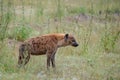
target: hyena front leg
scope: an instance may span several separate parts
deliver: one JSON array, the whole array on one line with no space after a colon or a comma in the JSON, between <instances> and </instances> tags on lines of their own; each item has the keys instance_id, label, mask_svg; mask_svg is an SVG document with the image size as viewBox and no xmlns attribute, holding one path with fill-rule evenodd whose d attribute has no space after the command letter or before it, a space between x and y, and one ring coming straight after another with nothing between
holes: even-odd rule
<instances>
[{"instance_id":1,"label":"hyena front leg","mask_svg":"<svg viewBox=\"0 0 120 80\"><path fill-rule=\"evenodd\" d=\"M50 65L50 61L51 55L50 53L47 53L47 69L49 70Z\"/></svg>"},{"instance_id":2,"label":"hyena front leg","mask_svg":"<svg viewBox=\"0 0 120 80\"><path fill-rule=\"evenodd\" d=\"M55 68L55 56L57 49L57 47L55 47L53 52L51 56L51 63L53 68Z\"/></svg>"},{"instance_id":3,"label":"hyena front leg","mask_svg":"<svg viewBox=\"0 0 120 80\"><path fill-rule=\"evenodd\" d=\"M49 71L50 64L50 60L52 62L52 66L54 66L55 68L54 62L54 58L56 50L55 52L54 49L49 49L51 50L48 50L46 54L47 56L47 68Z\"/></svg>"},{"instance_id":4,"label":"hyena front leg","mask_svg":"<svg viewBox=\"0 0 120 80\"><path fill-rule=\"evenodd\" d=\"M52 67L55 68L55 57L56 51L51 55L51 59Z\"/></svg>"}]
</instances>

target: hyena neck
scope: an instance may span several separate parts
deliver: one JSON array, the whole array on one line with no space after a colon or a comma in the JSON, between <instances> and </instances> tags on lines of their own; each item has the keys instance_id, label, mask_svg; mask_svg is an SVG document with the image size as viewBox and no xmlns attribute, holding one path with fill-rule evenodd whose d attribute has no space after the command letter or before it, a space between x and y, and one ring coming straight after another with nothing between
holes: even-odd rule
<instances>
[{"instance_id":1,"label":"hyena neck","mask_svg":"<svg viewBox=\"0 0 120 80\"><path fill-rule=\"evenodd\" d=\"M61 34L56 36L58 42L57 43L58 48L59 47L63 47L68 46L65 42L65 37L64 39L65 35L66 34Z\"/></svg>"},{"instance_id":2,"label":"hyena neck","mask_svg":"<svg viewBox=\"0 0 120 80\"><path fill-rule=\"evenodd\" d=\"M57 44L58 47L63 47L64 45L64 41L63 40L59 40Z\"/></svg>"}]
</instances>

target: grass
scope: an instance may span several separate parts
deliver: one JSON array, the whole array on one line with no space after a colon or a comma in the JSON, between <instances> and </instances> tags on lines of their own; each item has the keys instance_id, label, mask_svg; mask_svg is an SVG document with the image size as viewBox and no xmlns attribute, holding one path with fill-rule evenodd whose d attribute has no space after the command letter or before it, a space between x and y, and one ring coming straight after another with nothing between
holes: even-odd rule
<instances>
[{"instance_id":1,"label":"grass","mask_svg":"<svg viewBox=\"0 0 120 80\"><path fill-rule=\"evenodd\" d=\"M120 33L120 22L119 24L120 16L120 8L119 10L120 1L118 0L112 1L114 0L93 0L88 2L88 0L52 0L27 0L29 1L24 0L20 1L21 0L1 0L0 5L0 40L1 38L0 45L0 80L56 80L120 80L120 70L119 72L120 66L120 37L119 39ZM29 63L26 65L25 69L23 68L19 69L15 66L17 66L18 53L18 49L20 42L30 37L34 37L39 35L48 34L50 33L70 33L74 35L79 44L79 47L75 48L71 47L65 47L61 48L57 51L56 58L56 71L55 71L51 68L49 73L46 68L46 55L40 56L32 56Z\"/></svg>"},{"instance_id":2,"label":"grass","mask_svg":"<svg viewBox=\"0 0 120 80\"><path fill-rule=\"evenodd\" d=\"M111 78L117 80L119 80L120 79L119 75L119 71L120 65L119 66L120 58L119 60L120 55L118 54L108 53L110 54L102 53L95 53L94 55L88 54L81 56L72 56L71 54L67 54L67 57L66 54L61 54L61 50L60 49L56 55L56 63L57 67L55 72L52 68L51 68L50 72L47 71L45 63L46 63L46 56L32 56L30 61L28 65L27 64L26 69L17 69L17 67L15 66L17 62L16 59L17 56L14 56L13 58L14 50L13 53L8 54L6 53L8 52L4 52L5 54L3 59L1 60L5 62L1 64L5 66L1 67L3 71L1 74L1 79L4 80L17 80L15 79L22 80L37 80L42 79L49 80L47 79L51 80L55 79L60 80L70 80L74 79L81 80L79 79L85 80L83 79L92 80L97 80L95 79L102 80L100 79L104 80L108 79L110 80ZM3 60L6 59L10 61L5 61ZM66 48L69 49L69 47ZM64 50L63 52L65 53ZM13 63L8 63L11 62ZM4 69L6 70L3 70Z\"/></svg>"}]
</instances>

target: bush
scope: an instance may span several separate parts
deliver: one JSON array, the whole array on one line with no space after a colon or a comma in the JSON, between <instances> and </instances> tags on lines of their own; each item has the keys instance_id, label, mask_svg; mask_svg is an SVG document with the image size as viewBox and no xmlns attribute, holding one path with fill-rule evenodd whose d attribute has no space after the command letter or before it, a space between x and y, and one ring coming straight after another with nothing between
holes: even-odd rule
<instances>
[{"instance_id":1,"label":"bush","mask_svg":"<svg viewBox=\"0 0 120 80\"><path fill-rule=\"evenodd\" d=\"M18 26L14 28L11 30L11 33L9 33L9 38L13 38L19 41L22 41L28 38L28 36L29 38L32 32L32 28L31 28L27 26Z\"/></svg>"}]
</instances>

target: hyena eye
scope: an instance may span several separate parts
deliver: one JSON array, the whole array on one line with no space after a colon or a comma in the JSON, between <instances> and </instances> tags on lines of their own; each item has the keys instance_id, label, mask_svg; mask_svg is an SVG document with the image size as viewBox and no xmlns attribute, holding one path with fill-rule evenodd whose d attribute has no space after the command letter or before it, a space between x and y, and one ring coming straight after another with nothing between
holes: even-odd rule
<instances>
[{"instance_id":1,"label":"hyena eye","mask_svg":"<svg viewBox=\"0 0 120 80\"><path fill-rule=\"evenodd\" d=\"M75 40L72 40L72 42L75 42Z\"/></svg>"}]
</instances>

